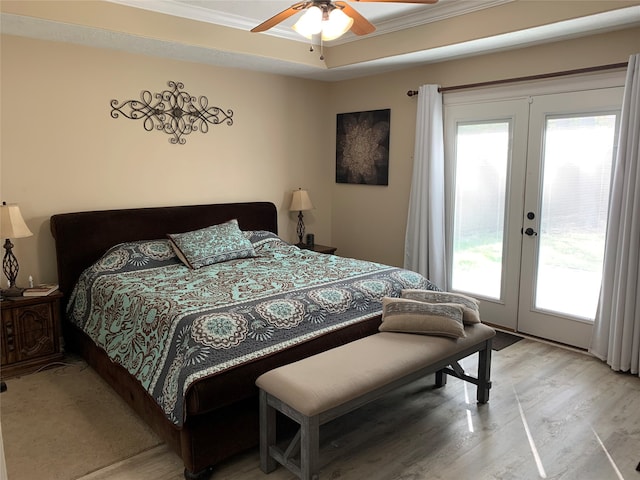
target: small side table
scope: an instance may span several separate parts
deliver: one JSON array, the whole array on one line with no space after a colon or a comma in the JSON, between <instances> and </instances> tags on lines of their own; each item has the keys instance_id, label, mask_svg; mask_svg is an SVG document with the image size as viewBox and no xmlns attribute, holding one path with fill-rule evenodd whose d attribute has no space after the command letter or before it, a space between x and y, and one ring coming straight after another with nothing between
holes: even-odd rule
<instances>
[{"instance_id":1,"label":"small side table","mask_svg":"<svg viewBox=\"0 0 640 480\"><path fill-rule=\"evenodd\" d=\"M328 246L317 244L312 245L312 246L304 244L298 244L297 246L302 249L312 250L312 251L325 254L334 254L337 249L336 247Z\"/></svg>"},{"instance_id":2,"label":"small side table","mask_svg":"<svg viewBox=\"0 0 640 480\"><path fill-rule=\"evenodd\" d=\"M0 339L0 361L3 379L12 376L34 371L46 364L61 360L64 356L61 346L60 337L60 304L63 294L58 290L49 295L37 297L12 297L12 299L3 299L0 303L1 318Z\"/></svg>"}]
</instances>

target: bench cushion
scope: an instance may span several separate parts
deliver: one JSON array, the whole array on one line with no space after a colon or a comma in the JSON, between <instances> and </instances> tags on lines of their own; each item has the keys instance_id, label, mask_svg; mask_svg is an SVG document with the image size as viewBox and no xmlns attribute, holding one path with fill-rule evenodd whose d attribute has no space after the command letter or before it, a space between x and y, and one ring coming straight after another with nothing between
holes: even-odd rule
<instances>
[{"instance_id":1,"label":"bench cushion","mask_svg":"<svg viewBox=\"0 0 640 480\"><path fill-rule=\"evenodd\" d=\"M458 339L401 333L381 332L267 372L259 377L256 382L258 387L283 401L297 411L309 417L319 414L388 384L393 381L443 360L493 337L496 331L483 323L465 326L466 336Z\"/></svg>"}]
</instances>

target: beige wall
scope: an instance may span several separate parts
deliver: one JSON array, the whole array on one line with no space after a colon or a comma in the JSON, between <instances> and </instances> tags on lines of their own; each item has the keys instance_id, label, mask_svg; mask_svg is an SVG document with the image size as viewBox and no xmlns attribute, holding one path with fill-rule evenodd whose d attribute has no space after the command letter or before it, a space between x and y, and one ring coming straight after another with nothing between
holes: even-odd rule
<instances>
[{"instance_id":1,"label":"beige wall","mask_svg":"<svg viewBox=\"0 0 640 480\"><path fill-rule=\"evenodd\" d=\"M53 241L49 229L49 217L56 213L84 210L262 200L274 202L278 208L280 236L294 242L296 215L287 211L291 190L301 187L308 189L316 209L304 215L309 231L315 232L318 242L331 243L331 172L326 167L331 151L325 140L332 135L326 101L328 86L324 83L149 57L113 51L7 36L1 38L1 109L0 192L2 201L18 204L34 237L13 240L20 265L19 285L25 286L30 274L37 283L57 280ZM208 97L210 104L234 111L234 125L211 126L209 132L189 134L185 145L170 145L167 134L144 131L141 121L110 117L110 100L138 99L142 90L158 91L166 88L169 80L184 82L186 92Z\"/></svg>"},{"instance_id":2,"label":"beige wall","mask_svg":"<svg viewBox=\"0 0 640 480\"><path fill-rule=\"evenodd\" d=\"M527 48L444 62L368 78L340 82L331 85L330 96L335 113L353 112L383 108L391 108L389 187L334 184L332 190L332 219L333 243L342 255L372 260L402 267L404 258L404 242L413 163L415 132L416 97L409 98L405 93L425 84L449 86L568 70L628 61L629 55L640 52L640 28L624 30ZM332 128L335 129L335 114Z\"/></svg>"},{"instance_id":3,"label":"beige wall","mask_svg":"<svg viewBox=\"0 0 640 480\"><path fill-rule=\"evenodd\" d=\"M428 83L452 85L627 61L630 54L640 52L640 29L636 28L552 44L429 65L373 77L333 83L324 83L57 43L5 36L1 39L1 107L0 194L3 201L18 203L34 237L14 240L21 267L19 281L23 286L30 273L37 282L55 281L56 273L53 243L47 220L55 213L83 210L259 200L273 201L278 208L280 233L286 240L295 241L295 214L287 211L290 191L300 186L308 189L316 209L305 214L306 231L315 233L317 242L337 246L339 254L402 266L415 130L416 99L407 97L406 91ZM165 89L167 80L182 81L189 93L207 96L211 104L234 110L234 126L212 126L208 134L193 133L182 146L168 144L168 135L145 132L140 121L110 118L109 101L138 98L140 91ZM336 113L391 108L391 125L389 187L335 184L335 143Z\"/></svg>"}]
</instances>

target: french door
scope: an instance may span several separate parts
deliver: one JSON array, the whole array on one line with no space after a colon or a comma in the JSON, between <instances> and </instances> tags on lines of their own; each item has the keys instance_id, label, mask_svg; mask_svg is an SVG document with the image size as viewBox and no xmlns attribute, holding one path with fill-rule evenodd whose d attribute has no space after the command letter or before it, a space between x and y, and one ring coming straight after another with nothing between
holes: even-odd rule
<instances>
[{"instance_id":1,"label":"french door","mask_svg":"<svg viewBox=\"0 0 640 480\"><path fill-rule=\"evenodd\" d=\"M450 269L450 289L479 298L482 318L488 323L583 348L588 347L599 294L612 162L615 154L622 88L605 88L596 90L529 96L506 100L445 105L445 154L447 169Z\"/></svg>"}]
</instances>

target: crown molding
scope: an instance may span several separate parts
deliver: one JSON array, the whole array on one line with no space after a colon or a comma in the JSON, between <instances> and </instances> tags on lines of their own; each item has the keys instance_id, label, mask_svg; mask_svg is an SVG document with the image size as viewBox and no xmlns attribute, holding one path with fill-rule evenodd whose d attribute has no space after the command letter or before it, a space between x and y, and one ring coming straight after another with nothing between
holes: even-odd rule
<instances>
[{"instance_id":1,"label":"crown molding","mask_svg":"<svg viewBox=\"0 0 640 480\"><path fill-rule=\"evenodd\" d=\"M390 15L382 16L372 20L376 26L376 30L367 37L382 35L454 17L513 2L514 0L486 0L470 1L440 0L437 4L428 5L428 8L402 15ZM195 3L190 3L186 1L166 0L105 0L113 3L198 21L249 31L264 19L257 19L242 15L237 15L216 8L217 2L210 2L208 7L203 7ZM282 25L278 25L263 33L269 35L308 44L308 40L303 38L289 27ZM338 45L359 40L357 36L349 32L338 39L325 43L329 45Z\"/></svg>"}]
</instances>

